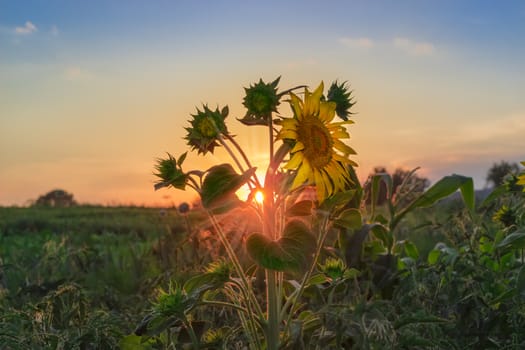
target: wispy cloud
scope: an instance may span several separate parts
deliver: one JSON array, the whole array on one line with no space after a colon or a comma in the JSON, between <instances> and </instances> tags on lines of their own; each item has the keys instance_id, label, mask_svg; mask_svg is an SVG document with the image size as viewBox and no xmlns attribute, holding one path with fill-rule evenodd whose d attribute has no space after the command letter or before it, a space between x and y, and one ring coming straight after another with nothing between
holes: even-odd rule
<instances>
[{"instance_id":1,"label":"wispy cloud","mask_svg":"<svg viewBox=\"0 0 525 350\"><path fill-rule=\"evenodd\" d=\"M347 37L343 37L339 39L339 42L345 46L355 48L370 48L374 46L375 45L374 41L369 38L363 37L357 38Z\"/></svg>"},{"instance_id":2,"label":"wispy cloud","mask_svg":"<svg viewBox=\"0 0 525 350\"><path fill-rule=\"evenodd\" d=\"M15 32L16 34L25 35L31 34L38 31L38 29L32 22L28 21L27 20L24 26L20 26L15 28Z\"/></svg>"},{"instance_id":3,"label":"wispy cloud","mask_svg":"<svg viewBox=\"0 0 525 350\"><path fill-rule=\"evenodd\" d=\"M435 54L435 48L433 44L426 42L417 42L407 38L399 37L395 37L392 42L395 47L404 51L409 54L419 56L429 56Z\"/></svg>"}]
</instances>

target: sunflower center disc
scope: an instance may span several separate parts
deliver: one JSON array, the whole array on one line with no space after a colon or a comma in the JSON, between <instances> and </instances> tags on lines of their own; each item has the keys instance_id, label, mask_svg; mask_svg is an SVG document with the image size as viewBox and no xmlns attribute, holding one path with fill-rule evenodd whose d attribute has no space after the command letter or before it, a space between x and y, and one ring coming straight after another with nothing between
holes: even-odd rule
<instances>
[{"instance_id":1,"label":"sunflower center disc","mask_svg":"<svg viewBox=\"0 0 525 350\"><path fill-rule=\"evenodd\" d=\"M304 155L312 166L318 169L325 167L331 160L332 152L332 139L329 130L325 127L321 121L316 118L309 118L309 120L303 120L298 129L298 135L300 140L305 146Z\"/></svg>"}]
</instances>

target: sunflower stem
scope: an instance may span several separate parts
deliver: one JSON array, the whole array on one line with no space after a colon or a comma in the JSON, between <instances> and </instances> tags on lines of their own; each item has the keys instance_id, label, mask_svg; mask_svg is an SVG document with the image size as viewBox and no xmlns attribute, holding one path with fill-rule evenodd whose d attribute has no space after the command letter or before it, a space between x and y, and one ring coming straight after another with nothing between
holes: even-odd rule
<instances>
[{"instance_id":1,"label":"sunflower stem","mask_svg":"<svg viewBox=\"0 0 525 350\"><path fill-rule=\"evenodd\" d=\"M296 305L304 290L308 281L312 275L314 271L322 249L323 245L328 233L329 214L325 214L323 221L321 234L319 238L316 251L309 269L302 281L299 289L297 293L291 298L288 300L292 300L290 308L289 312L285 326L285 332L288 332L292 317L295 311ZM290 303L287 302L283 309L286 309Z\"/></svg>"},{"instance_id":2,"label":"sunflower stem","mask_svg":"<svg viewBox=\"0 0 525 350\"><path fill-rule=\"evenodd\" d=\"M267 310L268 318L267 341L267 350L277 350L279 347L279 302L277 290L277 271L270 270L266 269L267 289Z\"/></svg>"},{"instance_id":3,"label":"sunflower stem","mask_svg":"<svg viewBox=\"0 0 525 350\"><path fill-rule=\"evenodd\" d=\"M280 93L279 94L278 96L280 97L293 91L300 88L307 88L307 85L298 85L298 86L288 89Z\"/></svg>"},{"instance_id":4,"label":"sunflower stem","mask_svg":"<svg viewBox=\"0 0 525 350\"><path fill-rule=\"evenodd\" d=\"M249 283L243 268L238 259L237 256L230 243L227 239L219 225L215 217L211 212L207 211L207 213L219 237L221 242L225 249L229 258L233 265L235 270L239 276L241 281L240 288L241 294L243 295L248 311L249 322L252 329L255 329L255 314L262 320L262 311L250 283ZM253 334L253 338L257 338L257 334ZM252 308L252 304L255 309Z\"/></svg>"},{"instance_id":5,"label":"sunflower stem","mask_svg":"<svg viewBox=\"0 0 525 350\"><path fill-rule=\"evenodd\" d=\"M271 164L273 160L274 154L273 133L273 119L271 113L268 118L269 119L268 123L269 137L269 146L270 164Z\"/></svg>"},{"instance_id":6,"label":"sunflower stem","mask_svg":"<svg viewBox=\"0 0 525 350\"><path fill-rule=\"evenodd\" d=\"M268 116L269 122L268 126L269 148L269 167L265 179L264 187L267 195L264 197L263 214L264 219L263 226L263 231L266 236L274 240L279 239L280 235L276 228L275 197L275 189L274 178L276 167L274 156L274 144L273 123L272 114ZM280 276L277 271L266 269L267 317L268 325L266 334L267 350L278 350L280 342L279 336L280 316L280 294L278 290L280 284L279 282Z\"/></svg>"},{"instance_id":7,"label":"sunflower stem","mask_svg":"<svg viewBox=\"0 0 525 350\"><path fill-rule=\"evenodd\" d=\"M223 147L225 148L238 167L241 172L242 173L246 172L245 171L237 156L235 155L233 151L228 144L227 144L222 136L223 135L219 135L218 139Z\"/></svg>"},{"instance_id":8,"label":"sunflower stem","mask_svg":"<svg viewBox=\"0 0 525 350\"><path fill-rule=\"evenodd\" d=\"M245 162L247 166L249 169L253 168L253 167L247 156L244 151L232 136L228 134L224 135L228 141L229 140L235 147ZM257 177L255 176L254 176L256 184L258 187L262 187Z\"/></svg>"}]
</instances>

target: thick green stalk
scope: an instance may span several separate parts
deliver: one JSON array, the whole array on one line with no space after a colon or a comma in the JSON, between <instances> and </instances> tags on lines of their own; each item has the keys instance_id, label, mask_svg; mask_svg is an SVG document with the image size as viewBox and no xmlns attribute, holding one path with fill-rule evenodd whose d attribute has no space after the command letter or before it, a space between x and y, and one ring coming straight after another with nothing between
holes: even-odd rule
<instances>
[{"instance_id":1,"label":"thick green stalk","mask_svg":"<svg viewBox=\"0 0 525 350\"><path fill-rule=\"evenodd\" d=\"M321 226L321 234L318 240L317 244L317 248L315 253L311 264L309 269L303 279L300 286L298 291L294 295L290 297L286 303L283 308L283 313L289 306L289 313L286 322L285 327L285 331L287 331L290 325L293 315L295 311L296 305L304 290L308 281L313 274L315 269L326 238L328 233L328 227L329 215L325 214L325 216L323 219L323 223ZM284 320L285 315L281 315Z\"/></svg>"},{"instance_id":2,"label":"thick green stalk","mask_svg":"<svg viewBox=\"0 0 525 350\"><path fill-rule=\"evenodd\" d=\"M278 272L271 270L266 270L267 300L268 325L267 332L267 350L277 350L279 347L279 323L280 325L279 305L280 299L279 301L277 290L277 276Z\"/></svg>"},{"instance_id":3,"label":"thick green stalk","mask_svg":"<svg viewBox=\"0 0 525 350\"><path fill-rule=\"evenodd\" d=\"M269 118L268 132L270 151L270 163L265 180L265 189L266 195L264 199L263 211L263 231L266 236L274 240L280 239L280 235L277 229L276 225L274 196L275 192L274 175L276 170L274 167L273 123L272 116L270 113ZM280 301L278 290L278 272L273 270L266 269L267 314L267 328L266 332L267 350L275 350L279 349Z\"/></svg>"}]
</instances>

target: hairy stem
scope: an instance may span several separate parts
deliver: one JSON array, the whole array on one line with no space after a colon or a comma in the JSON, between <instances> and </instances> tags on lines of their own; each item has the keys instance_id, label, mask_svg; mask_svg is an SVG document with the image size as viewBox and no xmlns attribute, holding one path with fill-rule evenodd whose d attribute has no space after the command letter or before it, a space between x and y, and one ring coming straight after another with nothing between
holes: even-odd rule
<instances>
[{"instance_id":1,"label":"hairy stem","mask_svg":"<svg viewBox=\"0 0 525 350\"><path fill-rule=\"evenodd\" d=\"M267 298L268 327L267 332L267 350L277 350L279 347L279 324L280 326L279 303L280 301L278 297L277 288L278 285L277 280L277 272L272 270L266 270Z\"/></svg>"},{"instance_id":2,"label":"hairy stem","mask_svg":"<svg viewBox=\"0 0 525 350\"><path fill-rule=\"evenodd\" d=\"M246 155L244 151L232 136L228 134L224 135L228 141L229 140L235 147L243 159L249 169L253 168L253 167L250 161ZM255 177L255 182L258 187L262 187L257 177Z\"/></svg>"},{"instance_id":3,"label":"hairy stem","mask_svg":"<svg viewBox=\"0 0 525 350\"><path fill-rule=\"evenodd\" d=\"M316 251L309 269L302 281L299 289L294 295L289 298L287 302L283 308L283 313L290 306L289 312L285 326L285 332L289 329L292 317L295 311L296 305L304 290L308 281L312 275L315 269L325 240L328 234L328 229L329 215L325 214L323 221L321 232L317 245ZM284 314L280 316L284 318Z\"/></svg>"},{"instance_id":4,"label":"hairy stem","mask_svg":"<svg viewBox=\"0 0 525 350\"><path fill-rule=\"evenodd\" d=\"M239 276L241 281L240 289L242 294L246 301L246 304L249 309L250 313L250 318L253 323L253 318L256 313L258 317L262 318L263 313L258 303L250 284L247 279L244 271L231 245L224 234L217 221L213 214L208 211L207 213L215 229L216 230L229 258L233 265L236 272ZM255 306L255 314L252 310L251 305Z\"/></svg>"}]
</instances>

